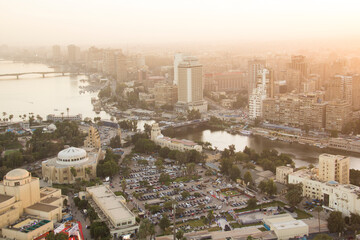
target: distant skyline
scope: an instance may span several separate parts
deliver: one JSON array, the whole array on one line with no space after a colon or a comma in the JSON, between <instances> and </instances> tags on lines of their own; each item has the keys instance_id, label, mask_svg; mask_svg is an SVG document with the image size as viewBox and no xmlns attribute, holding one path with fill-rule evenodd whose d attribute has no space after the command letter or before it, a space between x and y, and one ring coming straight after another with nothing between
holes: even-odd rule
<instances>
[{"instance_id":1,"label":"distant skyline","mask_svg":"<svg viewBox=\"0 0 360 240\"><path fill-rule=\"evenodd\" d=\"M190 0L175 1L167 0L135 0L131 1L111 0L102 1L96 0L57 1L39 0L20 0L16 1L0 0L0 28L1 32L0 45L20 46L61 45L73 44L90 46L91 45L150 44L168 44L210 42L256 42L313 40L345 40L360 39L360 15L358 11L360 7L360 1L302 0L304 1L273 0L275 1L255 0L250 1Z\"/></svg>"}]
</instances>

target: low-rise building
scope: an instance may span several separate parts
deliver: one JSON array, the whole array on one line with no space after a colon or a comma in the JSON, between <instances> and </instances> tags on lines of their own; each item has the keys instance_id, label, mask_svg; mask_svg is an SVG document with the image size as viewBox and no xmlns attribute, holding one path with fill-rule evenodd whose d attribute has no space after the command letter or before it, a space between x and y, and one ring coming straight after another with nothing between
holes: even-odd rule
<instances>
[{"instance_id":1,"label":"low-rise building","mask_svg":"<svg viewBox=\"0 0 360 240\"><path fill-rule=\"evenodd\" d=\"M285 166L280 166L276 168L276 181L280 183L287 184L288 182L288 175L293 172L293 168Z\"/></svg>"},{"instance_id":2,"label":"low-rise building","mask_svg":"<svg viewBox=\"0 0 360 240\"><path fill-rule=\"evenodd\" d=\"M63 150L58 153L57 157L46 160L42 162L42 174L44 180L52 183L67 184L74 183L76 179L88 180L92 178L96 177L96 169L98 162L102 157L102 149L92 149L88 151L79 148L71 147Z\"/></svg>"},{"instance_id":3,"label":"low-rise building","mask_svg":"<svg viewBox=\"0 0 360 240\"><path fill-rule=\"evenodd\" d=\"M317 199L323 201L323 207L327 209L332 210L339 211L348 216L352 213L360 214L360 187L355 186L350 184L346 184L342 185L335 181L330 181L326 182L318 180L317 175L307 169L303 169L290 174L289 175L289 184L302 184L303 190L303 196L312 199Z\"/></svg>"},{"instance_id":4,"label":"low-rise building","mask_svg":"<svg viewBox=\"0 0 360 240\"><path fill-rule=\"evenodd\" d=\"M269 230L273 230L276 235L277 239L282 240L298 237L303 237L308 235L309 233L309 226L305 223L303 221L294 219L290 214L280 214L278 215L273 215L264 217L263 220L264 226Z\"/></svg>"},{"instance_id":5,"label":"low-rise building","mask_svg":"<svg viewBox=\"0 0 360 240\"><path fill-rule=\"evenodd\" d=\"M47 121L59 122L66 121L82 121L82 116L81 114L75 115L58 115L51 114L47 115Z\"/></svg>"},{"instance_id":6,"label":"low-rise building","mask_svg":"<svg viewBox=\"0 0 360 240\"><path fill-rule=\"evenodd\" d=\"M20 219L16 222L4 228L2 228L2 236L6 239L29 240L35 239L40 236L47 233L48 232L53 230L53 222L48 220L41 219L30 217L25 217L24 219Z\"/></svg>"},{"instance_id":7,"label":"low-rise building","mask_svg":"<svg viewBox=\"0 0 360 240\"><path fill-rule=\"evenodd\" d=\"M5 228L10 225L15 223L25 213L32 216L36 219L40 218L45 220L54 221L52 222L60 221L62 217L62 209L64 197L61 194L61 189L45 188L40 189L39 179L31 176L31 175L26 169L15 169L8 172L5 176L2 182L0 182L0 228Z\"/></svg>"},{"instance_id":8,"label":"low-rise building","mask_svg":"<svg viewBox=\"0 0 360 240\"><path fill-rule=\"evenodd\" d=\"M189 150L195 150L201 152L202 150L202 146L201 146L196 143L192 141L183 139L181 140L174 138L172 138L166 137L161 134L161 130L158 124L154 123L152 126L151 135L151 140L153 141L158 145L162 147L167 147L172 150L184 151Z\"/></svg>"},{"instance_id":9,"label":"low-rise building","mask_svg":"<svg viewBox=\"0 0 360 240\"><path fill-rule=\"evenodd\" d=\"M100 185L86 188L87 196L90 200L90 204L97 205L93 208L98 209L97 212L100 218L106 222L110 230L111 235L116 238L130 235L134 235L138 231L139 225L136 223L135 216L126 206L124 202L124 198L121 196L116 196L107 185Z\"/></svg>"}]
</instances>

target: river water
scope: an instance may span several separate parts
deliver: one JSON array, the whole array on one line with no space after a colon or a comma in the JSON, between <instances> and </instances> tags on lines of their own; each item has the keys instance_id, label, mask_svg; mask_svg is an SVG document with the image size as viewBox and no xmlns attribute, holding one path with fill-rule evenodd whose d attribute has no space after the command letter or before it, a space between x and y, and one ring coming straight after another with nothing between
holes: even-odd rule
<instances>
[{"instance_id":1,"label":"river water","mask_svg":"<svg viewBox=\"0 0 360 240\"><path fill-rule=\"evenodd\" d=\"M350 167L356 169L360 169L360 154L350 153L347 152L329 149L322 149L312 146L295 143L291 143L279 141L275 141L259 136L245 136L237 134L233 135L225 131L216 131L188 128L190 129L175 132L176 137L182 139L189 139L195 141L210 142L213 147L217 147L217 149L222 150L232 144L236 146L236 151L242 151L247 146L254 149L257 153L261 153L265 149L275 149L279 152L291 155L295 163L296 167L306 166L311 163L316 166L318 163L318 158L320 154L325 153L336 154L350 156Z\"/></svg>"},{"instance_id":2,"label":"river water","mask_svg":"<svg viewBox=\"0 0 360 240\"><path fill-rule=\"evenodd\" d=\"M97 114L93 111L93 107L91 103L91 98L97 96L97 93L80 93L80 86L87 84L79 81L87 76L52 76L43 78L39 75L25 75L17 79L14 77L0 77L0 117L3 118L2 113L6 112L8 117L12 113L14 116L14 120L19 119L19 115L32 113L41 115L45 120L47 114L53 114L60 115L63 111L66 115L66 108L70 108L70 115L81 114L85 117L95 117L99 116L103 119L109 119L110 117L107 113L103 111ZM295 143L289 143L278 141L274 141L258 136L251 136L233 135L223 131L215 131L191 128L176 132L176 137L196 141L210 142L215 147L221 150L234 143L237 151L241 151L247 146L255 149L258 153L265 149L273 148L282 153L290 154L293 158L297 167L307 165L310 163L317 165L319 154L324 152L335 154L347 155L351 157L351 168L360 169L360 154L351 154L333 150L323 149ZM29 63L14 63L10 61L0 61L0 74L24 72L47 71L52 71L52 69L43 64ZM151 124L155 121L150 121L138 120L138 129L142 130L145 123Z\"/></svg>"},{"instance_id":3,"label":"river water","mask_svg":"<svg viewBox=\"0 0 360 240\"><path fill-rule=\"evenodd\" d=\"M86 76L47 76L43 79L41 75L25 75L16 80L16 77L0 77L0 117L3 118L2 112L6 112L8 117L12 113L15 120L19 119L19 115L34 113L35 116L39 115L45 119L48 114L61 115L62 111L66 114L66 109L69 108L69 115L81 114L85 117L95 117L99 116L103 119L108 119L111 117L103 111L97 114L93 111L93 107L91 103L91 98L96 96L98 93L80 93L80 86L88 84L80 81L82 79L86 79ZM0 61L0 74L43 71L52 71L54 70L43 64L31 63L22 63L7 61Z\"/></svg>"}]
</instances>

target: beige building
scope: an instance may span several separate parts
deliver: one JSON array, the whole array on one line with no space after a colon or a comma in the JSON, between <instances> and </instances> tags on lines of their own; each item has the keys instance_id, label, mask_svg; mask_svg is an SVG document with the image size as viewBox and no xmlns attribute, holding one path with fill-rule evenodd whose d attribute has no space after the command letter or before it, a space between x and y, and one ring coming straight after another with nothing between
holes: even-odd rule
<instances>
[{"instance_id":1,"label":"beige building","mask_svg":"<svg viewBox=\"0 0 360 240\"><path fill-rule=\"evenodd\" d=\"M326 110L326 130L330 130L341 131L343 126L349 121L351 120L352 114L352 109L351 104L345 101L338 101L334 102L331 102L327 105Z\"/></svg>"},{"instance_id":2,"label":"beige building","mask_svg":"<svg viewBox=\"0 0 360 240\"><path fill-rule=\"evenodd\" d=\"M202 146L201 146L196 143L192 141L183 139L181 140L173 138L166 137L161 134L161 130L158 124L154 123L152 126L151 135L151 140L155 142L155 144L156 144L162 147L167 147L172 150L184 151L191 150L195 150L199 152L202 152Z\"/></svg>"},{"instance_id":3,"label":"beige building","mask_svg":"<svg viewBox=\"0 0 360 240\"><path fill-rule=\"evenodd\" d=\"M40 189L39 179L31 176L31 175L26 169L14 169L6 174L2 182L0 182L0 227L3 228L15 223L24 213L35 217L55 222L61 220L62 216L62 209L64 197L61 194L61 189L45 188Z\"/></svg>"},{"instance_id":4,"label":"beige building","mask_svg":"<svg viewBox=\"0 0 360 240\"><path fill-rule=\"evenodd\" d=\"M36 238L48 232L53 230L53 222L48 220L41 219L29 217L24 218L2 229L2 234L3 238L9 239L24 240L31 240Z\"/></svg>"},{"instance_id":5,"label":"beige building","mask_svg":"<svg viewBox=\"0 0 360 240\"><path fill-rule=\"evenodd\" d=\"M335 181L329 181L327 182L319 181L316 175L309 170L303 169L290 174L289 175L289 184L302 184L303 188L303 196L312 199L317 199L323 201L323 207L331 211L339 211L348 216L352 213L360 214L360 187L355 186L350 184L340 184Z\"/></svg>"},{"instance_id":6,"label":"beige building","mask_svg":"<svg viewBox=\"0 0 360 240\"><path fill-rule=\"evenodd\" d=\"M69 147L59 152L57 156L53 158L46 160L42 162L42 175L44 180L53 183L65 184L69 184L74 183L76 179L88 180L92 178L96 177L96 169L98 162L102 157L102 149L95 149L88 151L84 149L77 148L73 147ZM71 169L75 169L76 175L73 174Z\"/></svg>"},{"instance_id":7,"label":"beige building","mask_svg":"<svg viewBox=\"0 0 360 240\"><path fill-rule=\"evenodd\" d=\"M274 232L279 240L286 240L290 238L301 237L307 236L309 233L309 226L305 223L303 221L294 219L290 214L278 214L280 215L275 215L267 216L263 218L263 222L265 226L266 227Z\"/></svg>"},{"instance_id":8,"label":"beige building","mask_svg":"<svg viewBox=\"0 0 360 240\"><path fill-rule=\"evenodd\" d=\"M341 184L348 184L349 182L349 172L350 158L345 156L337 155L325 154L321 154L319 157L319 174L318 176L320 181L335 181Z\"/></svg>"},{"instance_id":9,"label":"beige building","mask_svg":"<svg viewBox=\"0 0 360 240\"><path fill-rule=\"evenodd\" d=\"M203 85L202 66L195 57L186 57L178 66L178 101L176 105L176 109L181 112L185 112L193 109L198 110L201 112L207 112L207 102L203 98Z\"/></svg>"},{"instance_id":10,"label":"beige building","mask_svg":"<svg viewBox=\"0 0 360 240\"><path fill-rule=\"evenodd\" d=\"M107 185L102 185L87 188L86 187L87 197L90 203L96 210L101 220L105 221L108 226L110 230L111 235L116 238L121 236L125 236L135 234L140 226L136 222L135 216L126 206L124 202L124 198L121 196L116 196Z\"/></svg>"},{"instance_id":11,"label":"beige building","mask_svg":"<svg viewBox=\"0 0 360 240\"><path fill-rule=\"evenodd\" d=\"M158 106L168 105L172 105L176 103L178 99L178 91L176 86L168 83L162 82L160 83L156 83L154 86L154 90L153 92L155 100L155 105Z\"/></svg>"},{"instance_id":12,"label":"beige building","mask_svg":"<svg viewBox=\"0 0 360 240\"><path fill-rule=\"evenodd\" d=\"M84 141L84 147L87 148L94 148L98 149L101 148L101 142L99 134L97 130L97 129L92 126L91 125L88 131L88 135Z\"/></svg>"},{"instance_id":13,"label":"beige building","mask_svg":"<svg viewBox=\"0 0 360 240\"><path fill-rule=\"evenodd\" d=\"M288 182L288 175L293 172L293 168L285 166L280 166L276 168L276 181L280 183L287 184Z\"/></svg>"}]
</instances>

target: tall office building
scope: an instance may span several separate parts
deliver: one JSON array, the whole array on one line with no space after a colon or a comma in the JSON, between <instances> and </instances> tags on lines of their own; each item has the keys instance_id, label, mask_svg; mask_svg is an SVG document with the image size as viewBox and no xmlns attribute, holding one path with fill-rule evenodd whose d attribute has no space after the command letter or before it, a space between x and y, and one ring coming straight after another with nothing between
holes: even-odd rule
<instances>
[{"instance_id":1,"label":"tall office building","mask_svg":"<svg viewBox=\"0 0 360 240\"><path fill-rule=\"evenodd\" d=\"M52 48L52 55L53 61L57 61L61 60L61 49L59 45L54 45Z\"/></svg>"},{"instance_id":2,"label":"tall office building","mask_svg":"<svg viewBox=\"0 0 360 240\"><path fill-rule=\"evenodd\" d=\"M351 76L353 77L352 82L352 106L354 111L360 110L360 75L358 74Z\"/></svg>"},{"instance_id":3,"label":"tall office building","mask_svg":"<svg viewBox=\"0 0 360 240\"><path fill-rule=\"evenodd\" d=\"M123 82L127 81L128 74L127 69L127 58L122 52L118 52L116 55L116 73L117 81L119 82Z\"/></svg>"},{"instance_id":4,"label":"tall office building","mask_svg":"<svg viewBox=\"0 0 360 240\"><path fill-rule=\"evenodd\" d=\"M326 99L330 101L337 100L344 100L351 104L353 99L352 96L353 88L352 90L353 84L353 80L352 76L337 75L333 76L330 81L327 85L326 94Z\"/></svg>"},{"instance_id":5,"label":"tall office building","mask_svg":"<svg viewBox=\"0 0 360 240\"><path fill-rule=\"evenodd\" d=\"M185 56L183 53L176 53L174 56L174 79L173 83L174 85L178 85L178 67L179 65L183 60Z\"/></svg>"},{"instance_id":6,"label":"tall office building","mask_svg":"<svg viewBox=\"0 0 360 240\"><path fill-rule=\"evenodd\" d=\"M265 100L267 96L267 84L269 84L269 70L264 68L264 69L259 70L257 74L257 79L256 86L253 90L249 97L249 118L253 120L257 118L262 116L262 112L263 100Z\"/></svg>"},{"instance_id":7,"label":"tall office building","mask_svg":"<svg viewBox=\"0 0 360 240\"><path fill-rule=\"evenodd\" d=\"M207 112L207 102L203 98L203 87L202 66L195 57L186 57L178 66L178 101L175 107L176 107L177 111L185 112L192 109L198 110L201 112Z\"/></svg>"},{"instance_id":8,"label":"tall office building","mask_svg":"<svg viewBox=\"0 0 360 240\"><path fill-rule=\"evenodd\" d=\"M79 61L80 57L80 48L78 46L74 45L68 45L68 61L71 63L75 63Z\"/></svg>"},{"instance_id":9,"label":"tall office building","mask_svg":"<svg viewBox=\"0 0 360 240\"><path fill-rule=\"evenodd\" d=\"M251 93L252 95L253 89L257 87L257 77L258 71L266 67L266 61L264 60L256 59L254 60L248 61L248 91L249 97Z\"/></svg>"},{"instance_id":10,"label":"tall office building","mask_svg":"<svg viewBox=\"0 0 360 240\"><path fill-rule=\"evenodd\" d=\"M329 181L336 181L341 184L349 184L349 172L350 158L345 156L337 155L325 154L321 154L319 157L319 180L328 182Z\"/></svg>"}]
</instances>

